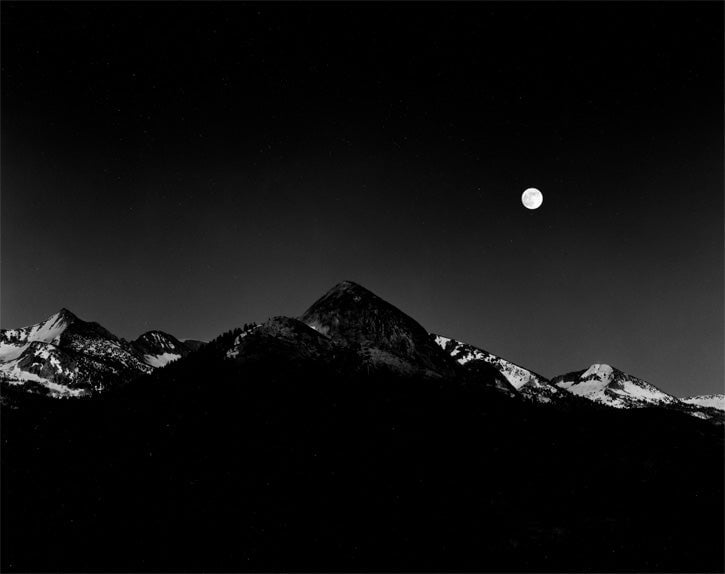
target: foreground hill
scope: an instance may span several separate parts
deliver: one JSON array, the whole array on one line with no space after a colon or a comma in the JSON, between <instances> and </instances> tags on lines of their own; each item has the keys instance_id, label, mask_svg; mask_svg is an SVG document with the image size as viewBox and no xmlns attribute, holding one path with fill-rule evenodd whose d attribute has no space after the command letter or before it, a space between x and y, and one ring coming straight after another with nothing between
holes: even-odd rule
<instances>
[{"instance_id":1,"label":"foreground hill","mask_svg":"<svg viewBox=\"0 0 725 574\"><path fill-rule=\"evenodd\" d=\"M318 362L317 351L326 353L328 342L305 325L286 318L250 330L244 338L236 331L148 376L94 398L64 402L26 394L27 403L2 415L2 571L382 571L398 570L547 571L717 571L723 567L723 437L717 426L679 413L655 409L611 409L593 403L578 409L545 408L509 397L489 387L388 371L350 371L344 351L337 362ZM284 341L300 330L309 340L308 352L287 355ZM226 357L230 350L249 353L250 360Z\"/></svg>"}]
</instances>

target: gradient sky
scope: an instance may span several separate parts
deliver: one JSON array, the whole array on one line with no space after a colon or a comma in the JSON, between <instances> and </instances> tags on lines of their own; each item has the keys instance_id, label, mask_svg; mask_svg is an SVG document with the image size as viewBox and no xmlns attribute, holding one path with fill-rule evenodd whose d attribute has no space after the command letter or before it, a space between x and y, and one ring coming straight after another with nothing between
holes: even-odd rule
<instances>
[{"instance_id":1,"label":"gradient sky","mask_svg":"<svg viewBox=\"0 0 725 574\"><path fill-rule=\"evenodd\" d=\"M2 82L1 327L34 324L64 306L128 339L156 327L182 338L209 339L230 328L276 315L298 315L337 281L354 279L413 316L430 330L470 342L550 377L605 361L677 395L723 392L723 3L667 3L257 4L193 3L55 4L2 2ZM537 212L523 209L519 195L530 185L542 189L545 200Z\"/></svg>"}]
</instances>

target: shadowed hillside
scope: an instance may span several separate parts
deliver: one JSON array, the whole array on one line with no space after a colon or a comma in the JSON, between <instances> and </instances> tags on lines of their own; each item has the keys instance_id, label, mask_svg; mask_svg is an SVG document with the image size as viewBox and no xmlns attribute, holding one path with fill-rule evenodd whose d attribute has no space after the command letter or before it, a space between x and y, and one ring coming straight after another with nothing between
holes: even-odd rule
<instances>
[{"instance_id":1,"label":"shadowed hillside","mask_svg":"<svg viewBox=\"0 0 725 574\"><path fill-rule=\"evenodd\" d=\"M20 408L4 410L2 420L2 566L5 571L51 570L72 571L406 570L573 571L599 570L712 571L722 569L723 439L718 427L682 414L649 410L618 412L601 407L567 410L527 405L485 387L390 374L349 374L346 358L323 366L315 362L256 359L247 363L223 359L238 330L149 376L98 399L52 401L35 396Z\"/></svg>"}]
</instances>

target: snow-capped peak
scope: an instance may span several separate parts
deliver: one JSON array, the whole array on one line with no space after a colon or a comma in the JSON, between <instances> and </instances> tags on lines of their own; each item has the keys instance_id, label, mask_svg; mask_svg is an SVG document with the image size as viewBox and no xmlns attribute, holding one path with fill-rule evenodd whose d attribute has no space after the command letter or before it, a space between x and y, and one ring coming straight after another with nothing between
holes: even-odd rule
<instances>
[{"instance_id":1,"label":"snow-capped peak","mask_svg":"<svg viewBox=\"0 0 725 574\"><path fill-rule=\"evenodd\" d=\"M607 364L595 363L585 370L555 377L552 381L556 386L573 394L603 404L617 408L632 408L679 403L678 399L662 391L644 380L629 375Z\"/></svg>"},{"instance_id":2,"label":"snow-capped peak","mask_svg":"<svg viewBox=\"0 0 725 574\"><path fill-rule=\"evenodd\" d=\"M82 320L67 309L63 308L40 323L23 328L0 330L0 381L12 385L23 385L36 392L44 390L54 396L76 396L104 389L107 385L126 381L159 367L190 352L188 348L173 337L160 331L150 331L133 343L120 339L97 323Z\"/></svg>"},{"instance_id":3,"label":"snow-capped peak","mask_svg":"<svg viewBox=\"0 0 725 574\"><path fill-rule=\"evenodd\" d=\"M63 308L58 312L52 315L42 322L22 328L0 330L0 363L14 360L20 357L32 342L39 342L57 344L61 336L67 329L71 325L79 319L67 309Z\"/></svg>"},{"instance_id":4,"label":"snow-capped peak","mask_svg":"<svg viewBox=\"0 0 725 574\"><path fill-rule=\"evenodd\" d=\"M582 375L582 379L598 379L602 381L611 380L614 373L614 369L610 365L606 364L592 364Z\"/></svg>"},{"instance_id":5,"label":"snow-capped peak","mask_svg":"<svg viewBox=\"0 0 725 574\"><path fill-rule=\"evenodd\" d=\"M10 344L21 344L36 341L40 341L48 343L56 342L62 333L66 330L69 325L78 320L76 316L64 308L40 323L17 329L8 329L0 331L0 340Z\"/></svg>"},{"instance_id":6,"label":"snow-capped peak","mask_svg":"<svg viewBox=\"0 0 725 574\"><path fill-rule=\"evenodd\" d=\"M189 351L188 347L170 334L157 330L153 330L145 333L140 336L134 341L133 346L143 355L145 363L156 368L161 367L186 355Z\"/></svg>"}]
</instances>

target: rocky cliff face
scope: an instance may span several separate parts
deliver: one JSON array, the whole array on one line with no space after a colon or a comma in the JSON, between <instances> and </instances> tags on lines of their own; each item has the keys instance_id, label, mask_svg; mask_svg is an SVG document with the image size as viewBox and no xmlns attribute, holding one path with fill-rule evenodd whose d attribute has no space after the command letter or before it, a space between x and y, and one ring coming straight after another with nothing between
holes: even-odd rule
<instances>
[{"instance_id":1,"label":"rocky cliff face","mask_svg":"<svg viewBox=\"0 0 725 574\"><path fill-rule=\"evenodd\" d=\"M351 281L345 281L335 286L316 302L299 319L323 335L342 345L359 347L366 359L374 366L385 366L402 373L421 374L436 378L455 376L455 365L430 337L425 329L412 318L363 287Z\"/></svg>"}]
</instances>

